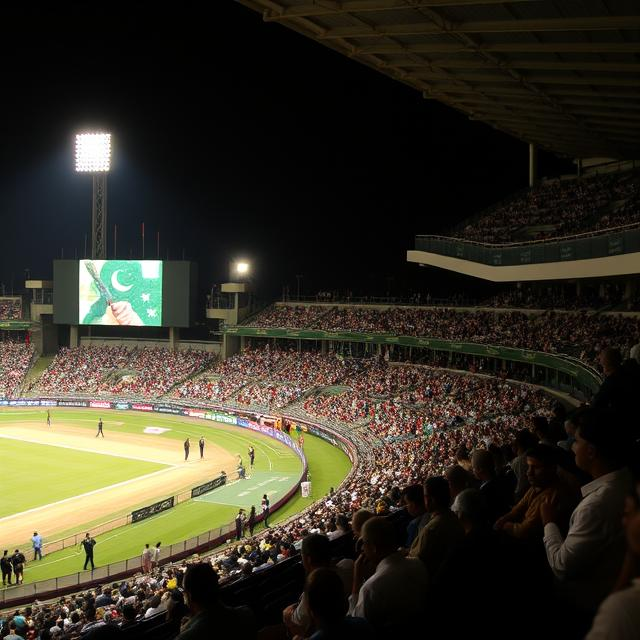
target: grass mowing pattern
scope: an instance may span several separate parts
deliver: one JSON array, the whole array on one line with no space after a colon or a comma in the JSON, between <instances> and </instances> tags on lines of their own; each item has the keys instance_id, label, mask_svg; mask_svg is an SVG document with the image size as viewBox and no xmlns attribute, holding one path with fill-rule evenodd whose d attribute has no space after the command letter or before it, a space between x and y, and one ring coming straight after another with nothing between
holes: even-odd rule
<instances>
[{"instance_id":1,"label":"grass mowing pattern","mask_svg":"<svg viewBox=\"0 0 640 640\"><path fill-rule=\"evenodd\" d=\"M3 473L2 485L3 497L0 503L0 518L19 512L51 503L167 468L169 466L160 463L144 462L105 454L84 452L2 438L0 444L4 456L13 463L18 463L23 470L28 470L28 484L25 484L24 474Z\"/></svg>"},{"instance_id":2,"label":"grass mowing pattern","mask_svg":"<svg viewBox=\"0 0 640 640\"><path fill-rule=\"evenodd\" d=\"M52 409L53 428L57 420L86 428L94 432L98 417L102 417L106 436L115 431L140 433L145 426L158 426L171 429L160 436L175 439L177 456L183 456L182 442L186 436L197 439L203 434L208 442L214 442L232 453L240 453L247 464L247 448L251 443L256 449L256 470L300 474L299 459L283 445L249 431L206 422L184 422L164 415L109 411ZM227 525L232 521L239 507L251 507L245 503L233 506L195 501L189 501L147 520L106 533L96 538L95 561L99 566L141 554L145 542L154 545L158 540L165 546L178 542L215 528ZM318 438L305 433L305 450L309 463L309 472L312 483L312 498L302 498L299 493L284 507L269 518L271 524L293 515L328 493L331 486L336 487L350 470L350 462L341 450ZM82 569L84 555L79 547L66 549L47 556L42 561L28 562L25 571L25 582L32 582L74 573ZM0 429L3 422L12 422L40 420L46 423L46 409L0 412ZM196 446L191 454L198 454ZM27 552L27 561L32 557Z\"/></svg>"}]
</instances>

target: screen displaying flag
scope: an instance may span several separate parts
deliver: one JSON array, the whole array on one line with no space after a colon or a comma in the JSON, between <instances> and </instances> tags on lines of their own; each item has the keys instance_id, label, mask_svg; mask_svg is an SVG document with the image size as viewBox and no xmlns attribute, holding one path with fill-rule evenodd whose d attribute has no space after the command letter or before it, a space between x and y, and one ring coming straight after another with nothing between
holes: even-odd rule
<instances>
[{"instance_id":1,"label":"screen displaying flag","mask_svg":"<svg viewBox=\"0 0 640 640\"><path fill-rule=\"evenodd\" d=\"M79 324L95 325L162 326L162 261L142 260L81 260L79 268Z\"/></svg>"}]
</instances>

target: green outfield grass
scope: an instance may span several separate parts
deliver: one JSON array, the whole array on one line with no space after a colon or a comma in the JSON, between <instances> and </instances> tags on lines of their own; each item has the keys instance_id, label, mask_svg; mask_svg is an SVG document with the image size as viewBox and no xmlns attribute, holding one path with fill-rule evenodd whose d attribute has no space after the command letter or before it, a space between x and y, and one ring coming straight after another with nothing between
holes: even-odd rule
<instances>
[{"instance_id":1,"label":"green outfield grass","mask_svg":"<svg viewBox=\"0 0 640 640\"><path fill-rule=\"evenodd\" d=\"M248 466L246 452L250 444L256 449L255 476L221 489L220 502L215 502L216 492L181 504L170 510L145 521L110 531L96 538L95 565L103 565L141 554L145 543L154 544L161 540L163 547L231 523L239 507L249 508L254 503L259 511L259 497L266 491L273 503L287 491L300 472L300 461L286 446L248 430L202 421L181 421L172 416L112 411L51 409L53 429L58 421L95 430L98 417L102 417L106 437L117 431L139 433L148 425L171 429L158 437L175 438L177 462L183 455L182 442L186 436L196 440L201 436L235 454L240 454ZM328 493L330 488L338 485L350 469L350 462L344 453L321 439L305 434L305 446L312 483L312 497L303 499L299 493L271 517L270 524L291 516ZM84 558L80 548L69 548L46 556L42 561L27 562L24 582L32 582L73 573L82 569ZM46 420L46 410L30 409L23 411L0 412L0 430L6 422ZM34 492L34 485L22 483L22 494ZM125 460L118 458L118 478L122 481L121 464ZM193 446L192 455L197 454L197 446ZM59 536L76 533L75 529ZM133 461L137 465L150 464ZM142 500L138 507L148 503ZM292 482L282 480L290 477Z\"/></svg>"},{"instance_id":2,"label":"green outfield grass","mask_svg":"<svg viewBox=\"0 0 640 640\"><path fill-rule=\"evenodd\" d=\"M6 516L51 503L167 468L167 465L130 459L103 454L76 450L1 438L2 454L28 474L28 484L23 473L16 474L10 473L4 474L2 479L3 497L0 503L0 517Z\"/></svg>"}]
</instances>

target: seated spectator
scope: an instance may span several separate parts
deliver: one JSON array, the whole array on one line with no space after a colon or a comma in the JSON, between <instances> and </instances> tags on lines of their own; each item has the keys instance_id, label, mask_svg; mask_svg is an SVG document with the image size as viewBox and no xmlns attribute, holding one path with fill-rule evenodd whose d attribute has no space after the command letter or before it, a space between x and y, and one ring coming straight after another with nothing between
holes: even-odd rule
<instances>
[{"instance_id":1,"label":"seated spectator","mask_svg":"<svg viewBox=\"0 0 640 640\"><path fill-rule=\"evenodd\" d=\"M507 638L516 624L522 626L517 636L524 639L532 636L527 633L533 622L527 619L526 625L521 624L532 598L528 598L529 574L524 582L519 580L525 570L520 559L516 554L515 546L490 527L488 521L486 500L478 489L465 489L454 500L452 507L466 534L443 564L437 580L431 590L434 610L438 611L441 619L455 620L455 637L468 637L474 634L483 637ZM541 604L540 594L536 594L536 603ZM513 589L518 584L518 590Z\"/></svg>"},{"instance_id":2,"label":"seated spectator","mask_svg":"<svg viewBox=\"0 0 640 640\"><path fill-rule=\"evenodd\" d=\"M326 536L321 534L310 534L303 539L301 550L302 563L307 576L316 569L328 567L331 559L330 542ZM283 612L283 622L291 636L300 635L305 636L311 627L312 621L306 595L303 591L297 603L287 606Z\"/></svg>"},{"instance_id":3,"label":"seated spectator","mask_svg":"<svg viewBox=\"0 0 640 640\"><path fill-rule=\"evenodd\" d=\"M536 437L527 429L521 429L516 434L514 440L516 456L510 463L512 469L516 478L516 485L514 495L516 500L520 500L529 488L529 482L527 476L527 469L526 452L531 448L537 444Z\"/></svg>"},{"instance_id":4,"label":"seated spectator","mask_svg":"<svg viewBox=\"0 0 640 640\"><path fill-rule=\"evenodd\" d=\"M494 522L503 515L509 511L513 502L513 491L510 483L503 478L497 476L493 457L489 451L482 449L477 449L473 451L471 460L473 473L480 483L479 490L484 496L487 503L488 515L491 522Z\"/></svg>"},{"instance_id":5,"label":"seated spectator","mask_svg":"<svg viewBox=\"0 0 640 640\"><path fill-rule=\"evenodd\" d=\"M309 608L311 621L316 631L310 636L309 640L367 640L375 636L372 626L365 619L357 617L347 617L348 607L348 601L343 592L341 580L334 571L324 568L320 568L311 572L306 580L305 595Z\"/></svg>"},{"instance_id":6,"label":"seated spectator","mask_svg":"<svg viewBox=\"0 0 640 640\"><path fill-rule=\"evenodd\" d=\"M137 624L137 613L136 609L133 605L129 604L125 604L122 608L122 619L120 623L120 627L124 630L134 626Z\"/></svg>"},{"instance_id":7,"label":"seated spectator","mask_svg":"<svg viewBox=\"0 0 640 640\"><path fill-rule=\"evenodd\" d=\"M409 550L409 557L418 558L425 564L430 579L435 579L444 561L465 535L463 529L458 519L450 509L450 497L449 486L445 478L437 476L426 479L424 483L424 499L426 511L431 514L430 519L420 531Z\"/></svg>"},{"instance_id":8,"label":"seated spectator","mask_svg":"<svg viewBox=\"0 0 640 640\"><path fill-rule=\"evenodd\" d=\"M472 474L459 465L455 464L447 468L444 475L449 485L450 494L452 501L464 490L469 488L473 488L475 484L475 481Z\"/></svg>"},{"instance_id":9,"label":"seated spectator","mask_svg":"<svg viewBox=\"0 0 640 640\"><path fill-rule=\"evenodd\" d=\"M578 502L578 498L573 489L562 482L557 472L557 454L553 447L543 444L539 444L527 451L528 477L530 488L519 502L506 514L497 520L495 524L496 530L501 530L518 539L529 541L540 541L543 527L540 515L540 505L545 501L550 500L557 506L557 516L556 521L562 530L566 530L570 514Z\"/></svg>"},{"instance_id":10,"label":"seated spectator","mask_svg":"<svg viewBox=\"0 0 640 640\"><path fill-rule=\"evenodd\" d=\"M336 518L335 522L336 526L335 530L328 533L327 536L330 540L335 540L344 536L352 535L352 532L349 520L344 514L339 514Z\"/></svg>"},{"instance_id":11,"label":"seated spectator","mask_svg":"<svg viewBox=\"0 0 640 640\"><path fill-rule=\"evenodd\" d=\"M184 576L183 584L185 601L192 614L183 626L176 640L207 640L212 637L222 637L255 638L256 634L255 622L251 611L246 607L233 608L224 606L219 600L218 576L209 562L189 565Z\"/></svg>"},{"instance_id":12,"label":"seated spectator","mask_svg":"<svg viewBox=\"0 0 640 640\"><path fill-rule=\"evenodd\" d=\"M586 409L580 408L569 413L566 418L564 424L564 428L566 439L557 441L557 446L563 449L563 450L571 452L573 444L575 441L575 434L577 427L576 422L577 424L576 416L578 416Z\"/></svg>"},{"instance_id":13,"label":"seated spectator","mask_svg":"<svg viewBox=\"0 0 640 640\"><path fill-rule=\"evenodd\" d=\"M426 511L423 487L419 484L407 486L402 492L402 500L406 511L411 519L406 529L406 539L404 544L405 548L410 549L420 530L425 524L429 517L425 518Z\"/></svg>"},{"instance_id":14,"label":"seated spectator","mask_svg":"<svg viewBox=\"0 0 640 640\"><path fill-rule=\"evenodd\" d=\"M396 550L395 529L387 519L382 517L373 517L365 522L362 529L363 553L355 563L352 592L349 598L349 615L366 619L381 637L388 637L391 633L404 630L416 630L422 627L425 600L428 582L426 569L420 560L406 557ZM375 568L374 574L364 581L362 572L365 561L369 561Z\"/></svg>"},{"instance_id":15,"label":"seated spectator","mask_svg":"<svg viewBox=\"0 0 640 640\"><path fill-rule=\"evenodd\" d=\"M93 632L106 624L102 618L97 616L97 609L92 605L85 608L85 616L86 622L81 629L80 634L82 638L88 637L89 633Z\"/></svg>"},{"instance_id":16,"label":"seated spectator","mask_svg":"<svg viewBox=\"0 0 640 640\"><path fill-rule=\"evenodd\" d=\"M634 404L636 390L634 386L635 381L622 366L622 358L620 352L613 348L606 348L601 353L599 358L605 377L599 389L590 402L592 408L616 412L624 419L635 417Z\"/></svg>"}]
</instances>

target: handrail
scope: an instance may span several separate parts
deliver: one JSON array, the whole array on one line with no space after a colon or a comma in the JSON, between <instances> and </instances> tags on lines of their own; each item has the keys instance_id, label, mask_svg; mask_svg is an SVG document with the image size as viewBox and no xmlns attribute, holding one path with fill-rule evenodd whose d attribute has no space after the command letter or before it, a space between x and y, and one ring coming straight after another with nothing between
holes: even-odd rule
<instances>
[{"instance_id":1,"label":"handrail","mask_svg":"<svg viewBox=\"0 0 640 640\"><path fill-rule=\"evenodd\" d=\"M518 247L542 244L549 244L589 237L595 237L608 234L632 229L640 227L640 222L636 222L625 225L565 236L527 241L506 243L495 243L481 242L453 236L432 235L426 234L416 235L416 238L423 238L427 239L461 243L480 246L490 248L507 248Z\"/></svg>"}]
</instances>

